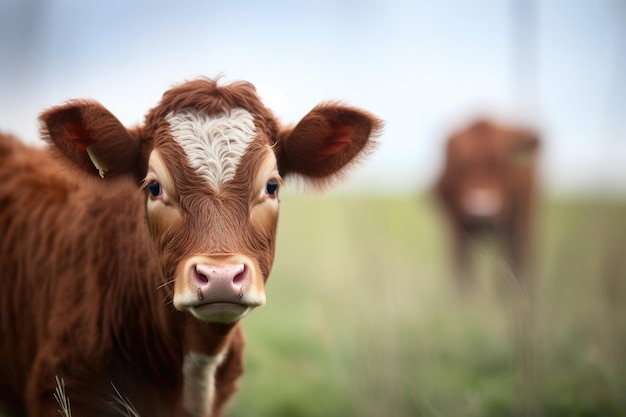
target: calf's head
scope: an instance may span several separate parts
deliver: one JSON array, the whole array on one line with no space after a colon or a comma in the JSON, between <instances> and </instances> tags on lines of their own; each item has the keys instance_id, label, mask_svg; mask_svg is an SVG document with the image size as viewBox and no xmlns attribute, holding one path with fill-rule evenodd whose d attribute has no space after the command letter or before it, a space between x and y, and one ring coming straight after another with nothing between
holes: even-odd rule
<instances>
[{"instance_id":1,"label":"calf's head","mask_svg":"<svg viewBox=\"0 0 626 417\"><path fill-rule=\"evenodd\" d=\"M315 186L325 186L371 148L375 137L382 127L382 122L367 112L335 103L321 103L294 126L282 126L268 109L264 107L251 84L244 81L221 86L214 80L200 79L185 83L166 92L160 103L148 113L142 126L128 130L108 111L95 101L73 101L45 112L41 117L44 136L67 159L96 179L101 176L104 181L123 176L131 176L145 195L147 222L158 254L164 281L173 288L173 303L176 309L189 312L203 321L229 323L237 321L252 309L265 303L265 285L273 263L279 203L278 194L284 178L296 176Z\"/></svg>"},{"instance_id":2,"label":"calf's head","mask_svg":"<svg viewBox=\"0 0 626 417\"><path fill-rule=\"evenodd\" d=\"M440 191L447 192L460 213L467 221L480 223L500 220L509 213L513 196L519 191L520 183L533 167L539 141L537 134L530 130L515 127L501 126L486 120L480 120L451 136L448 142L447 159Z\"/></svg>"}]
</instances>

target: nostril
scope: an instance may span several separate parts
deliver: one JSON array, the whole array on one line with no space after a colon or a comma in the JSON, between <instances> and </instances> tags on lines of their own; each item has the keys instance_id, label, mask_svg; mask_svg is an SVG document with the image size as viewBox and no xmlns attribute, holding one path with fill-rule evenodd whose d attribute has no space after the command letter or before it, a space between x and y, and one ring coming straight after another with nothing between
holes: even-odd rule
<instances>
[{"instance_id":1,"label":"nostril","mask_svg":"<svg viewBox=\"0 0 626 417\"><path fill-rule=\"evenodd\" d=\"M201 285L206 284L209 282L209 278L203 273L198 270L198 266L196 265L194 269L194 273L193 275L196 282Z\"/></svg>"},{"instance_id":2,"label":"nostril","mask_svg":"<svg viewBox=\"0 0 626 417\"><path fill-rule=\"evenodd\" d=\"M244 264L243 266L243 270L239 273L234 276L232 281L234 285L239 286L243 284L245 282L247 273L247 268Z\"/></svg>"}]
</instances>

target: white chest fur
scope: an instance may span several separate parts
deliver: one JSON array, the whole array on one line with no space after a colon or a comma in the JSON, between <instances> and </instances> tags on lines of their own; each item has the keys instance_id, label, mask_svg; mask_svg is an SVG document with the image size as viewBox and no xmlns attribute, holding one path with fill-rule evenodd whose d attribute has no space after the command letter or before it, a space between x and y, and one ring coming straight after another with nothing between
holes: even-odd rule
<instances>
[{"instance_id":1,"label":"white chest fur","mask_svg":"<svg viewBox=\"0 0 626 417\"><path fill-rule=\"evenodd\" d=\"M193 417L207 417L211 415L211 411L215 390L215 373L217 368L224 359L224 355L208 356L201 354L191 352L185 356L183 366L184 383L183 390L183 404L186 411Z\"/></svg>"}]
</instances>

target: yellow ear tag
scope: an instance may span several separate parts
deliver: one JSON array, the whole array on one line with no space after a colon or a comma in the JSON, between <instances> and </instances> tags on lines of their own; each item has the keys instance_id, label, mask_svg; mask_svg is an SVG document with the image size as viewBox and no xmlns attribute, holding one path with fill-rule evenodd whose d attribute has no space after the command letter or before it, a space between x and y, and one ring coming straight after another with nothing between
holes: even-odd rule
<instances>
[{"instance_id":1,"label":"yellow ear tag","mask_svg":"<svg viewBox=\"0 0 626 417\"><path fill-rule=\"evenodd\" d=\"M97 157L93 148L93 145L89 145L86 149L89 156L93 164L96 168L98 171L101 178L105 178L105 174L108 170L101 161Z\"/></svg>"}]
</instances>

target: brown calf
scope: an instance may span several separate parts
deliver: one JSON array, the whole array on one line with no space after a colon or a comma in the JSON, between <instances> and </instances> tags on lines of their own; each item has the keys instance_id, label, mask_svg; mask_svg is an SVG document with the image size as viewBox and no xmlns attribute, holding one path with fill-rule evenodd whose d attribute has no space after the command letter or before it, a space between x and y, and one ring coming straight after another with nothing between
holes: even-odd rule
<instances>
[{"instance_id":1,"label":"brown calf","mask_svg":"<svg viewBox=\"0 0 626 417\"><path fill-rule=\"evenodd\" d=\"M383 123L367 112L335 103L320 104L293 127L282 127L270 111L263 106L251 84L240 82L222 86L213 80L199 79L168 90L160 103L147 114L144 125L129 130L97 102L76 100L49 110L41 116L43 136L51 147L44 149L31 148L10 137L0 135L0 404L15 414L42 417L58 414L54 398L55 376L63 378L74 417L120 415L109 403L116 388L144 416L222 416L224 404L235 390L242 368L243 335L238 321L252 309L265 303L265 285L273 263L279 202L277 193L285 177L297 176L319 188L369 151Z\"/></svg>"},{"instance_id":2,"label":"brown calf","mask_svg":"<svg viewBox=\"0 0 626 417\"><path fill-rule=\"evenodd\" d=\"M530 130L514 127L500 126L485 120L480 120L453 134L448 140L444 168L436 186L436 190L450 221L453 232L455 251L455 264L459 278L473 274L469 256L470 242L481 232L490 233L502 241L504 252L513 272L518 275L522 273L526 257L528 233L535 183L536 167L536 157L539 141L537 134Z\"/></svg>"}]
</instances>

